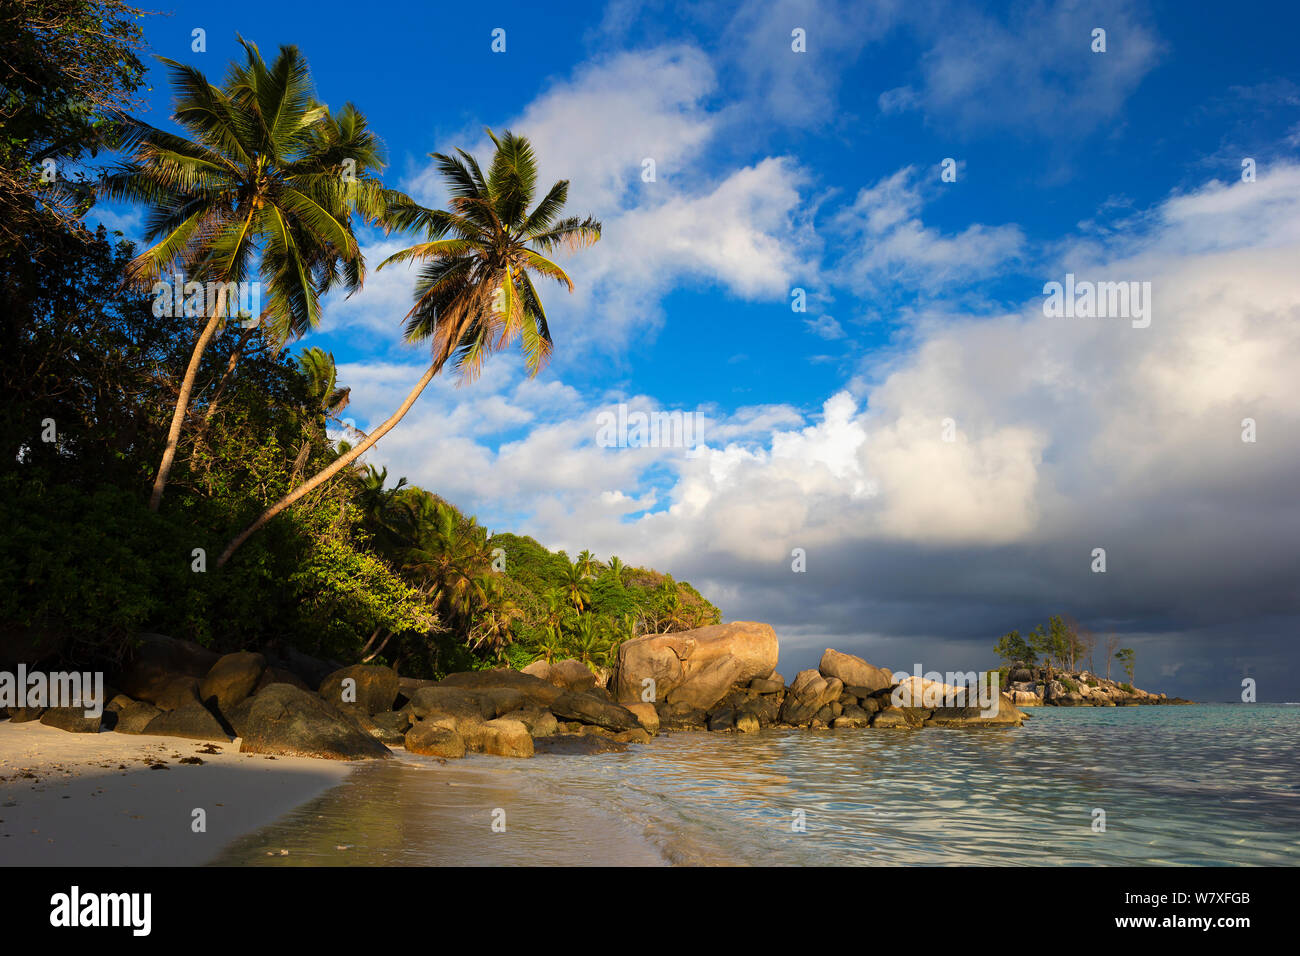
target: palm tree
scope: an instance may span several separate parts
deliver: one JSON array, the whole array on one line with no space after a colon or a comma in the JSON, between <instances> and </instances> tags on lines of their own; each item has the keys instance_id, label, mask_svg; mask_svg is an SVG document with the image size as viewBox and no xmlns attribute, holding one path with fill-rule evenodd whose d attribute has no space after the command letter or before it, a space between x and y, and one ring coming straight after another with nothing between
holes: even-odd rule
<instances>
[{"instance_id":1,"label":"palm tree","mask_svg":"<svg viewBox=\"0 0 1300 956\"><path fill-rule=\"evenodd\" d=\"M307 462L314 442L326 439L326 430L330 421L339 422L339 416L349 403L350 389L337 386L337 371L333 354L316 347L303 350L299 357L299 370L307 385L308 392L306 433L292 469L292 474L296 476Z\"/></svg>"},{"instance_id":2,"label":"palm tree","mask_svg":"<svg viewBox=\"0 0 1300 956\"><path fill-rule=\"evenodd\" d=\"M550 634L558 636L566 622L569 613L566 596L562 590L555 588L549 588L543 595L545 607L541 624Z\"/></svg>"},{"instance_id":3,"label":"palm tree","mask_svg":"<svg viewBox=\"0 0 1300 956\"><path fill-rule=\"evenodd\" d=\"M601 565L590 550L583 550L577 558L575 563L584 577L593 577Z\"/></svg>"},{"instance_id":4,"label":"palm tree","mask_svg":"<svg viewBox=\"0 0 1300 956\"><path fill-rule=\"evenodd\" d=\"M521 608L505 593L501 577L489 573L482 576L479 585L482 597L482 607L476 614L469 636L469 643L472 649L479 650L486 646L493 654L499 657L505 647L513 641L513 624L522 614Z\"/></svg>"},{"instance_id":5,"label":"palm tree","mask_svg":"<svg viewBox=\"0 0 1300 956\"><path fill-rule=\"evenodd\" d=\"M618 556L611 556L607 565L607 570L613 582L619 587L623 587L622 575L627 566L623 562Z\"/></svg>"},{"instance_id":6,"label":"palm tree","mask_svg":"<svg viewBox=\"0 0 1300 956\"><path fill-rule=\"evenodd\" d=\"M359 476L358 504L367 527L375 537L376 544L381 553L388 555L396 554L405 546L403 540L403 519L407 516L397 507L398 495L407 484L407 478L401 477L393 487L386 487L388 472L387 468L377 469L372 465L367 465L364 473Z\"/></svg>"},{"instance_id":7,"label":"palm tree","mask_svg":"<svg viewBox=\"0 0 1300 956\"><path fill-rule=\"evenodd\" d=\"M598 627L591 616L583 616L577 623L574 633L574 641L576 653L579 660L586 664L598 663L597 658L602 657L602 647L603 639Z\"/></svg>"},{"instance_id":8,"label":"palm tree","mask_svg":"<svg viewBox=\"0 0 1300 956\"><path fill-rule=\"evenodd\" d=\"M462 524L453 510L426 495L411 509L415 543L407 552L402 570L423 582L426 593L438 595L436 602L450 619L469 622L476 608L486 603L486 581L490 580L491 552L487 549L482 529L472 519Z\"/></svg>"},{"instance_id":9,"label":"palm tree","mask_svg":"<svg viewBox=\"0 0 1300 956\"><path fill-rule=\"evenodd\" d=\"M387 222L396 227L425 229L428 240L391 256L381 266L404 260L424 263L417 281L415 303L406 318L406 340L431 342L432 363L396 411L360 443L270 507L229 544L216 563L222 567L238 547L276 515L331 478L377 442L403 418L435 375L451 360L465 382L476 378L487 355L520 341L530 375L536 375L548 360L553 345L546 315L531 275L557 280L572 292L572 279L546 254L563 247L574 249L588 246L600 239L600 223L591 218L559 217L567 198L568 181L558 181L530 212L537 185L536 159L529 141L508 131L500 137L487 130L497 151L486 176L473 156L459 149L458 156L433 154L436 165L451 187L450 211L418 208L398 203L390 206Z\"/></svg>"},{"instance_id":10,"label":"palm tree","mask_svg":"<svg viewBox=\"0 0 1300 956\"><path fill-rule=\"evenodd\" d=\"M318 411L326 421L338 422L338 417L350 402L350 388L338 387L336 362L333 355L318 347L305 348L298 358L301 373L308 383L309 396L314 411Z\"/></svg>"},{"instance_id":11,"label":"palm tree","mask_svg":"<svg viewBox=\"0 0 1300 956\"><path fill-rule=\"evenodd\" d=\"M564 645L560 635L556 632L551 632L539 642L538 649L547 663L553 662L554 658L562 654Z\"/></svg>"},{"instance_id":12,"label":"palm tree","mask_svg":"<svg viewBox=\"0 0 1300 956\"><path fill-rule=\"evenodd\" d=\"M575 563L566 565L562 587L566 599L580 614L591 601L591 589L588 579L583 573L579 564Z\"/></svg>"},{"instance_id":13,"label":"palm tree","mask_svg":"<svg viewBox=\"0 0 1300 956\"><path fill-rule=\"evenodd\" d=\"M242 40L247 62L233 64L222 87L215 86L198 69L164 58L175 90L173 118L187 135L174 135L131 120L123 141L133 155L103 177L101 189L110 198L147 204L150 208L146 236L154 244L128 264L127 280L147 288L158 282L167 266L180 265L192 280L208 283L203 324L184 374L150 500L150 510L158 510L173 463L204 352L230 312L229 287L258 273L267 299L259 319L281 343L304 333L319 322L319 297L338 284L352 292L364 281L364 261L352 229L352 211L379 222L386 208L411 202L381 187L372 174L383 167L378 141L366 128L365 119L349 103L337 118L314 99L308 66L295 46L283 46L269 67L255 45Z\"/></svg>"}]
</instances>

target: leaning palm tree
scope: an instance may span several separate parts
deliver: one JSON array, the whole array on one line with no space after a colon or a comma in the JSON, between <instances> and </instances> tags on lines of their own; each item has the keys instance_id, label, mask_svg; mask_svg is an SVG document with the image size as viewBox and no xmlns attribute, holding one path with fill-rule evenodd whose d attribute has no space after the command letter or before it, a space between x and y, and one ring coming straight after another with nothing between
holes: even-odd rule
<instances>
[{"instance_id":1,"label":"leaning palm tree","mask_svg":"<svg viewBox=\"0 0 1300 956\"><path fill-rule=\"evenodd\" d=\"M411 201L383 188L373 174L383 166L379 143L350 103L335 117L314 99L308 66L295 46L283 46L269 67L255 45L242 40L247 62L233 64L222 86L213 85L198 69L164 58L175 90L173 118L186 134L175 135L132 120L124 137L132 156L105 174L100 189L111 199L144 203L149 207L146 237L153 244L128 264L126 280L142 287L154 286L169 267L179 268L204 289L201 327L183 378L150 499L150 509L157 511L170 474L204 353L213 337L231 316L230 286L258 275L267 301L255 319L280 343L301 336L319 322L321 296L336 285L352 291L362 285L365 264L352 228L352 212L380 222L387 207Z\"/></svg>"},{"instance_id":2,"label":"leaning palm tree","mask_svg":"<svg viewBox=\"0 0 1300 956\"><path fill-rule=\"evenodd\" d=\"M390 210L389 224L426 230L427 240L389 257L381 266L403 261L424 263L415 288L415 303L406 318L405 335L409 342L431 342L432 363L395 412L362 441L270 507L228 545L216 564L222 567L239 546L282 511L336 475L388 433L403 417L449 360L465 382L477 377L488 354L520 342L530 375L536 375L550 358L552 343L547 317L531 276L550 278L573 290L572 279L547 255L557 249L587 247L600 239L600 223L591 218L559 218L568 194L568 181L558 181L530 212L537 185L536 159L529 141L508 131L500 137L487 130L497 151L486 175L474 157L460 149L457 156L433 154L437 168L450 184L450 210L417 209L403 205Z\"/></svg>"}]
</instances>

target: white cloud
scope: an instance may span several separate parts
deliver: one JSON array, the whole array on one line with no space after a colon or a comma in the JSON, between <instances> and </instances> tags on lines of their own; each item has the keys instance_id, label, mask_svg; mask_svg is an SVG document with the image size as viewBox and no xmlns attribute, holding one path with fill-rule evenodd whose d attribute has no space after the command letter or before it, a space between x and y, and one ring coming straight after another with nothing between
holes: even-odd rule
<instances>
[{"instance_id":1,"label":"white cloud","mask_svg":"<svg viewBox=\"0 0 1300 956\"><path fill-rule=\"evenodd\" d=\"M561 177L570 179L569 212L596 215L603 223L603 239L592 248L559 258L576 283L575 295L552 293L547 303L553 331L561 345L556 358L564 362L567 349L619 351L634 336L651 335L662 318L659 296L685 283L695 283L749 299L785 294L796 276L815 272L816 241L801 192L806 177L791 159L773 156L730 168L710 164L708 151L722 120L705 105L717 82L708 58L693 46L671 45L645 51L623 53L580 68L569 81L556 83L506 125L531 139L538 153L543 187ZM441 204L442 192L430 165L407 185L424 202ZM486 157L490 144L476 132L469 151ZM644 159L655 161L654 182L642 180Z\"/></svg>"},{"instance_id":2,"label":"white cloud","mask_svg":"<svg viewBox=\"0 0 1300 956\"><path fill-rule=\"evenodd\" d=\"M679 449L601 449L594 444L595 415L612 397L587 397L563 385L525 382L515 367L503 365L478 386L455 393L445 387L380 445L381 464L554 546L585 547L670 570L715 595L730 616L771 619L794 646L846 634L935 635L998 626L1010 608L1049 605L1116 622L1153 618L1206 629L1227 607L1284 613L1300 527L1293 505L1300 422L1292 394L1300 371L1300 291L1293 278L1300 246L1291 211L1300 198L1300 167L1284 167L1268 182L1209 187L1172 198L1144 217L1145 236L1114 241L1111 257L1084 246L1100 275L1151 280L1156 311L1149 329L1109 320L1046 318L1035 295L1017 312L988 318L932 314L909 349L871 383L833 394L814 418L782 404L708 413L707 451L689 458ZM343 370L360 406L398 388L393 367ZM1110 571L1104 578L1087 571L1092 549L1108 549ZM790 575L790 550L808 551L810 575ZM554 402L531 418L532 390L554 391ZM1258 422L1258 443L1239 440L1246 416ZM505 441L479 432L529 422ZM630 396L632 405L654 408L652 396ZM945 418L955 420L954 441L944 441Z\"/></svg>"},{"instance_id":3,"label":"white cloud","mask_svg":"<svg viewBox=\"0 0 1300 956\"><path fill-rule=\"evenodd\" d=\"M804 323L811 332L828 341L842 339L845 334L843 328L837 320L829 316L819 316L815 318L805 319Z\"/></svg>"},{"instance_id":4,"label":"white cloud","mask_svg":"<svg viewBox=\"0 0 1300 956\"><path fill-rule=\"evenodd\" d=\"M860 191L852 205L834 216L834 224L853 244L845 266L861 288L875 289L887 284L926 291L939 291L955 281L965 281L986 276L1022 254L1025 243L1023 232L1015 225L990 226L976 223L957 233L947 235L923 223L919 213L926 198L922 194L923 185L914 167L908 166ZM944 188L935 174L929 193Z\"/></svg>"},{"instance_id":5,"label":"white cloud","mask_svg":"<svg viewBox=\"0 0 1300 956\"><path fill-rule=\"evenodd\" d=\"M1110 0L1100 3L1031 4L1014 6L1004 17L986 14L966 5L942 2L916 4L909 11L911 27L927 49L920 59L921 82L888 92L879 104L887 114L915 106L936 122L965 131L1030 127L1047 134L1058 131L1067 116L1070 135L1088 132L1114 116L1161 57L1161 42L1130 0ZM1096 53L1091 50L1093 28L1106 30L1106 52Z\"/></svg>"}]
</instances>

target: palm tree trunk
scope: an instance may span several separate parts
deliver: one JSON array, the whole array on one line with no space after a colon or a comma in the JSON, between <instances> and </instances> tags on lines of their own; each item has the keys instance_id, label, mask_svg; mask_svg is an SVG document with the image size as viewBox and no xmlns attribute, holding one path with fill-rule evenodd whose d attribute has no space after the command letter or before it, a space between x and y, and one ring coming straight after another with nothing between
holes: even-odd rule
<instances>
[{"instance_id":1,"label":"palm tree trunk","mask_svg":"<svg viewBox=\"0 0 1300 956\"><path fill-rule=\"evenodd\" d=\"M394 414L379 427L370 433L365 440L344 454L262 513L256 521L230 542L216 563L216 567L222 567L242 544L277 515L319 486L325 483L349 465L375 444L402 419L440 369L443 361L434 361Z\"/></svg>"},{"instance_id":2,"label":"palm tree trunk","mask_svg":"<svg viewBox=\"0 0 1300 956\"><path fill-rule=\"evenodd\" d=\"M363 656L368 651L378 637L383 628L381 624L380 626L376 627L372 634L360 652Z\"/></svg>"},{"instance_id":3,"label":"palm tree trunk","mask_svg":"<svg viewBox=\"0 0 1300 956\"><path fill-rule=\"evenodd\" d=\"M221 317L221 309L215 309L197 340L181 386L174 415L169 429L167 442L153 487L149 505L150 511L157 512L174 462L180 435L204 352L215 332Z\"/></svg>"},{"instance_id":4,"label":"palm tree trunk","mask_svg":"<svg viewBox=\"0 0 1300 956\"><path fill-rule=\"evenodd\" d=\"M229 358L225 372L219 382L204 414L203 426L205 429L214 415L224 391L240 360L248 340L256 329L255 326L246 329L241 335Z\"/></svg>"},{"instance_id":5,"label":"palm tree trunk","mask_svg":"<svg viewBox=\"0 0 1300 956\"><path fill-rule=\"evenodd\" d=\"M389 632L385 637L384 640L375 651L362 659L361 663L368 663L380 654L391 639L393 632Z\"/></svg>"}]
</instances>

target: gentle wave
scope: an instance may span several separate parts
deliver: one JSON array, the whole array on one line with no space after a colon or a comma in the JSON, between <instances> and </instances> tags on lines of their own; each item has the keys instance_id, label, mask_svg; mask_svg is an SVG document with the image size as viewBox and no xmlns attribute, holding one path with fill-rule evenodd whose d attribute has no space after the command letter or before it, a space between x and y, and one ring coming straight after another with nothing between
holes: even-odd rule
<instances>
[{"instance_id":1,"label":"gentle wave","mask_svg":"<svg viewBox=\"0 0 1300 956\"><path fill-rule=\"evenodd\" d=\"M755 735L673 734L622 754L515 761L478 757L444 768L416 757L365 769L340 788L226 852L218 862L417 864L480 863L630 863L794 865L926 864L1071 865L1243 865L1300 863L1300 714L1281 705L1037 709L1021 729L876 731L774 730ZM491 833L487 823L493 807L506 810L507 832ZM286 858L265 857L281 844L299 847Z\"/></svg>"}]
</instances>

